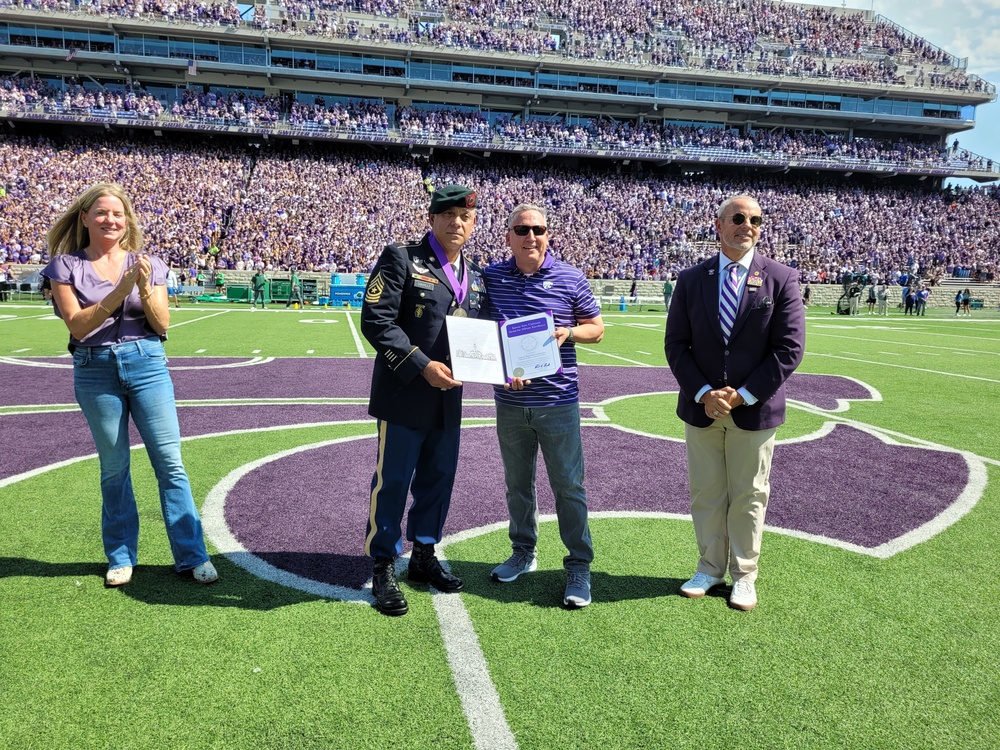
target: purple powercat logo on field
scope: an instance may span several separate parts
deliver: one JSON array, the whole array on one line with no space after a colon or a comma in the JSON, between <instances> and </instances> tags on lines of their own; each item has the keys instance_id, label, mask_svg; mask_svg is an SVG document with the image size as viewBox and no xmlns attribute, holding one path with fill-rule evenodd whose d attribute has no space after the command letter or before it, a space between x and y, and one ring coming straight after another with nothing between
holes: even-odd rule
<instances>
[{"instance_id":1,"label":"purple powercat logo on field","mask_svg":"<svg viewBox=\"0 0 1000 750\"><path fill-rule=\"evenodd\" d=\"M779 431L767 519L770 530L882 558L909 548L946 529L974 506L986 484L986 466L975 456L851 420L850 402L882 400L878 393L862 383L838 376L795 374L787 384L791 422ZM246 464L236 455L225 479L209 493L204 509L206 530L216 548L253 570L250 560L289 577L360 592L370 575L370 563L362 553L370 481L375 459L374 420L367 434L296 447ZM351 359L217 360L171 360L184 440L212 434L284 429L307 424L365 423L371 361ZM624 512L669 518L685 518L689 506L683 441L618 425L607 414L618 400L660 395L650 408L660 410L665 433L681 434L673 408L677 386L668 368L580 367L584 442L589 507L594 518ZM445 533L452 537L490 527L500 529L507 519L503 474L493 426L492 388L470 383L464 390L466 420L483 419L463 430L460 463ZM83 415L34 411L4 416L8 459L0 468L0 487L48 466L94 452ZM22 403L27 392L40 404L72 404L72 371L65 360L7 360L0 362L0 396L6 404ZM538 485L540 513L553 514L554 503L541 460ZM795 413L807 412L817 428L804 435ZM320 403L296 403L293 399L317 399ZM238 394L240 402L224 403Z\"/></svg>"}]
</instances>

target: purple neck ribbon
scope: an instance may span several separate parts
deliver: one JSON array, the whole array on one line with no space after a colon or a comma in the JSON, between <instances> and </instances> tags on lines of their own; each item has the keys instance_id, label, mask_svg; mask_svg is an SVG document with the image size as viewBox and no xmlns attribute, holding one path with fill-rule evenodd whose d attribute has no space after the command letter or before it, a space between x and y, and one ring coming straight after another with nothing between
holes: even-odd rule
<instances>
[{"instance_id":1,"label":"purple neck ribbon","mask_svg":"<svg viewBox=\"0 0 1000 750\"><path fill-rule=\"evenodd\" d=\"M464 273L461 284L458 280L453 265L449 262L445 251L435 237L433 233L429 233L429 238L430 244L445 274L451 288L455 295L457 303L461 305L467 293L468 285L468 273Z\"/></svg>"}]
</instances>

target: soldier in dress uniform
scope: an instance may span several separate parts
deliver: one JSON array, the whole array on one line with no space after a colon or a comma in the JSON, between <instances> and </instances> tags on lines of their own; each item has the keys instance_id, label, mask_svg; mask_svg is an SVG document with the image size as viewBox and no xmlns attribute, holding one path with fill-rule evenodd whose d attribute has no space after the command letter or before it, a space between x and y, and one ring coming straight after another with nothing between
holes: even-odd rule
<instances>
[{"instance_id":1,"label":"soldier in dress uniform","mask_svg":"<svg viewBox=\"0 0 1000 750\"><path fill-rule=\"evenodd\" d=\"M452 376L445 320L447 315L478 317L487 304L480 268L461 253L476 224L476 193L458 184L434 190L429 208L430 231L418 242L388 245L383 250L369 278L361 313L361 331L376 351L368 413L379 421L377 464L371 484L365 553L374 559L373 590L376 610L388 615L403 615L409 607L395 577L395 560L402 552L402 522L409 492L414 500L407 515L406 538L414 543L407 576L411 582L428 583L444 593L461 591L464 583L442 567L435 555L434 545L441 540L457 467L462 403L462 384Z\"/></svg>"}]
</instances>

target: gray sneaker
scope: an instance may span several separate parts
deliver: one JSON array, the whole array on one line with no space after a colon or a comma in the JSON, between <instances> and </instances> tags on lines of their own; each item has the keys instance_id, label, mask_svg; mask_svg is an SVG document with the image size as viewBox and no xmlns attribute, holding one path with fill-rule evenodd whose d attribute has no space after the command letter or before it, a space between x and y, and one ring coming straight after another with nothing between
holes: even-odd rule
<instances>
[{"instance_id":1,"label":"gray sneaker","mask_svg":"<svg viewBox=\"0 0 1000 750\"><path fill-rule=\"evenodd\" d=\"M510 582L515 580L523 573L532 572L537 569L537 559L533 552L516 551L503 563L497 566L492 572L491 576L494 581L501 582Z\"/></svg>"},{"instance_id":2,"label":"gray sneaker","mask_svg":"<svg viewBox=\"0 0 1000 750\"><path fill-rule=\"evenodd\" d=\"M564 599L564 605L573 608L581 608L591 604L590 571L568 571L567 576L567 584Z\"/></svg>"}]
</instances>

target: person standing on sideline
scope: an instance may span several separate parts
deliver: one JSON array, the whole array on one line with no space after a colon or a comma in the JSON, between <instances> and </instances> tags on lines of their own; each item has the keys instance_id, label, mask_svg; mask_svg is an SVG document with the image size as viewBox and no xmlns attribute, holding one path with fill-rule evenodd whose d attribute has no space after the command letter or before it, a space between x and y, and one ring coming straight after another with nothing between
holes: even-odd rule
<instances>
[{"instance_id":1,"label":"person standing on sideline","mask_svg":"<svg viewBox=\"0 0 1000 750\"><path fill-rule=\"evenodd\" d=\"M301 287L301 282L295 267L290 268L291 273L289 296L286 302L286 310L293 303L293 299L299 303L300 309L305 309L305 304Z\"/></svg>"},{"instance_id":2,"label":"person standing on sideline","mask_svg":"<svg viewBox=\"0 0 1000 750\"><path fill-rule=\"evenodd\" d=\"M258 269L252 278L251 283L253 296L252 297L252 310L256 310L259 298L262 309L266 309L266 293L267 279L263 271Z\"/></svg>"},{"instance_id":3,"label":"person standing on sideline","mask_svg":"<svg viewBox=\"0 0 1000 750\"><path fill-rule=\"evenodd\" d=\"M589 529L580 420L578 374L575 343L599 343L605 334L600 308L583 273L546 253L550 237L545 209L535 205L520 204L509 214L506 241L514 257L484 269L490 300L490 315L496 322L550 310L553 316L562 365L561 373L532 380L513 379L512 384L494 387L499 445L504 468L512 555L492 571L494 581L509 582L537 568L538 511L535 487L537 456L541 448L553 494L561 538L569 553L562 560L568 576L563 603L572 609L587 606L591 601L590 568L594 556Z\"/></svg>"},{"instance_id":4,"label":"person standing on sideline","mask_svg":"<svg viewBox=\"0 0 1000 750\"><path fill-rule=\"evenodd\" d=\"M765 512L770 490L769 477L777 427L785 421L784 383L802 360L805 340L804 312L795 270L756 253L763 217L756 199L742 194L724 201L714 224L721 244L721 253L681 273L675 290L675 307L668 319L665 338L666 359L679 385L677 415L684 421L691 508L699 556L696 572L679 590L691 599L704 596L710 589L724 583L727 567L733 582L729 605L747 611L757 606L756 582Z\"/></svg>"},{"instance_id":5,"label":"person standing on sideline","mask_svg":"<svg viewBox=\"0 0 1000 750\"><path fill-rule=\"evenodd\" d=\"M430 231L419 242L386 245L369 276L361 313L361 331L376 351L368 413L377 419L378 443L377 462L370 489L370 507L365 540L365 554L373 558L373 594L377 611L387 615L404 615L409 607L396 579L395 560L402 552L401 526L409 491L414 498L407 517L406 538L414 544L407 577L411 583L428 583L443 593L462 591L464 582L444 569L435 555L435 544L441 541L458 463L463 384L451 375L445 317L479 317L487 301L480 268L461 253L476 224L476 193L458 184L434 190L429 208Z\"/></svg>"},{"instance_id":6,"label":"person standing on sideline","mask_svg":"<svg viewBox=\"0 0 1000 750\"><path fill-rule=\"evenodd\" d=\"M52 259L42 273L53 283L54 312L69 328L75 395L95 440L99 460L102 503L101 522L104 550L109 564L104 583L111 588L130 583L138 556L139 518L130 471L129 416L140 434L156 476L161 507L176 571L190 571L196 582L208 584L219 578L206 550L201 522L181 456L180 432L173 388L162 343L170 321L165 283L168 269L162 261L142 253L143 237L130 200L120 185L98 184L84 191L50 229L47 240Z\"/></svg>"},{"instance_id":7,"label":"person standing on sideline","mask_svg":"<svg viewBox=\"0 0 1000 750\"><path fill-rule=\"evenodd\" d=\"M168 271L166 284L167 288L168 302L168 307L171 298L174 304L174 307L179 309L179 301L178 297L180 284L176 272L171 264Z\"/></svg>"},{"instance_id":8,"label":"person standing on sideline","mask_svg":"<svg viewBox=\"0 0 1000 750\"><path fill-rule=\"evenodd\" d=\"M664 283L663 292L665 304L665 312L669 313L670 303L674 288L672 281L668 278Z\"/></svg>"},{"instance_id":9,"label":"person standing on sideline","mask_svg":"<svg viewBox=\"0 0 1000 750\"><path fill-rule=\"evenodd\" d=\"M927 301L931 293L929 287L922 284L917 292L916 303L916 316L926 316Z\"/></svg>"},{"instance_id":10,"label":"person standing on sideline","mask_svg":"<svg viewBox=\"0 0 1000 750\"><path fill-rule=\"evenodd\" d=\"M878 286L876 293L876 297L878 304L878 316L888 316L888 306L890 294L889 288L885 282L881 282Z\"/></svg>"}]
</instances>

